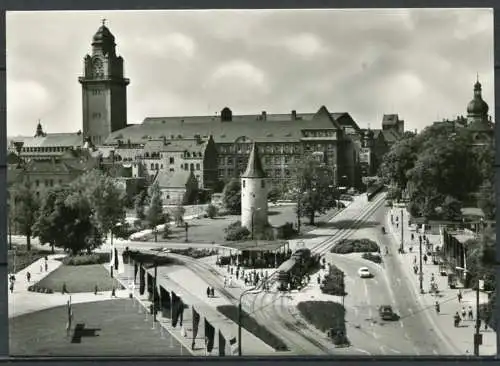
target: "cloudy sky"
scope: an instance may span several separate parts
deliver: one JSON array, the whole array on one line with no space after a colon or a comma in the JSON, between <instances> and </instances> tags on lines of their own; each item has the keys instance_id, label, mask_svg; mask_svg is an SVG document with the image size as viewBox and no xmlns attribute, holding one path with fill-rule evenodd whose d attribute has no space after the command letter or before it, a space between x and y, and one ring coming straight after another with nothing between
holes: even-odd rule
<instances>
[{"instance_id":1,"label":"cloudy sky","mask_svg":"<svg viewBox=\"0 0 500 366\"><path fill-rule=\"evenodd\" d=\"M128 123L139 123L147 116L211 115L229 105L234 114L259 113L264 109L269 113L314 112L323 104L332 112L349 112L361 127L379 128L383 113L398 113L406 122L407 129L420 129L438 119L464 114L478 72L483 86L483 95L493 113L494 97L493 12L487 9L441 10L390 10L183 11L31 12L7 13L7 107L9 136L33 134L38 118L47 132L74 132L82 128L81 87L77 80L83 70L83 57L90 52L91 39L104 17L116 39L118 53L125 58L125 73L131 80L128 90Z\"/></svg>"}]
</instances>

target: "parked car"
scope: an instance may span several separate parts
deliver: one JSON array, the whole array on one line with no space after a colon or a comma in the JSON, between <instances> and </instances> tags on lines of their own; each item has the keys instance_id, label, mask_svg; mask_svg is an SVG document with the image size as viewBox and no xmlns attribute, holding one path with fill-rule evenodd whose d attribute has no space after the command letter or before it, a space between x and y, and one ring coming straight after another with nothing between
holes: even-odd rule
<instances>
[{"instance_id":1,"label":"parked car","mask_svg":"<svg viewBox=\"0 0 500 366\"><path fill-rule=\"evenodd\" d=\"M379 309L379 314L382 320L390 321L395 319L395 314L391 306L389 305L381 305Z\"/></svg>"},{"instance_id":2,"label":"parked car","mask_svg":"<svg viewBox=\"0 0 500 366\"><path fill-rule=\"evenodd\" d=\"M367 267L361 267L358 271L358 276L359 274L360 278L371 278L373 276L372 274Z\"/></svg>"}]
</instances>

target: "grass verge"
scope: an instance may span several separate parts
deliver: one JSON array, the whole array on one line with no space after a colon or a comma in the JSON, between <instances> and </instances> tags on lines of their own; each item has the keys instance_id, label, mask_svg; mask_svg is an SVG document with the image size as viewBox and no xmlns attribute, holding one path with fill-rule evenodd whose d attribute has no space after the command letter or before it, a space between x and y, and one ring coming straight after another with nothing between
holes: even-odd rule
<instances>
[{"instance_id":1,"label":"grass verge","mask_svg":"<svg viewBox=\"0 0 500 366\"><path fill-rule=\"evenodd\" d=\"M123 289L122 285L115 279L110 277L109 272L100 264L90 264L92 265L76 266L70 266L62 265L33 286L33 287L51 290L54 292L61 292L64 284L66 284L66 288L69 293L94 292L97 284L98 291L109 291L113 289Z\"/></svg>"},{"instance_id":2,"label":"grass verge","mask_svg":"<svg viewBox=\"0 0 500 366\"><path fill-rule=\"evenodd\" d=\"M260 324L247 313L244 310L242 313L242 328L246 330L270 346L277 351L288 351L288 348L284 342L279 338L272 333L268 331L265 327ZM237 306L231 305L225 305L223 306L218 306L217 310L225 316L237 324L238 322L238 310Z\"/></svg>"}]
</instances>

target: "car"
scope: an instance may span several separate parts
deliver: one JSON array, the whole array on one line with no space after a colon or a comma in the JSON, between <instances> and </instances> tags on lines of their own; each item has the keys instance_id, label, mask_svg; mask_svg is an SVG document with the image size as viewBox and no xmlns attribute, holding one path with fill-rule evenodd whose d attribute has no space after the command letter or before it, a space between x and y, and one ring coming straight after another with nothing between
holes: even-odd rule
<instances>
[{"instance_id":1,"label":"car","mask_svg":"<svg viewBox=\"0 0 500 366\"><path fill-rule=\"evenodd\" d=\"M361 267L358 271L358 276L359 274L360 278L371 278L373 276L372 274L367 267Z\"/></svg>"},{"instance_id":2,"label":"car","mask_svg":"<svg viewBox=\"0 0 500 366\"><path fill-rule=\"evenodd\" d=\"M389 321L394 320L395 316L395 314L391 306L389 305L383 305L379 307L379 314L382 320L387 320Z\"/></svg>"}]
</instances>

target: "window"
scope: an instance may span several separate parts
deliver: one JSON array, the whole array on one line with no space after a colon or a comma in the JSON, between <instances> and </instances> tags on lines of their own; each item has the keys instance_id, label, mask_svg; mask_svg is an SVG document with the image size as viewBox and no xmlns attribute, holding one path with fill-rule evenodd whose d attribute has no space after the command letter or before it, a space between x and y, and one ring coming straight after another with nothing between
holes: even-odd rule
<instances>
[{"instance_id":1,"label":"window","mask_svg":"<svg viewBox=\"0 0 500 366\"><path fill-rule=\"evenodd\" d=\"M49 180L45 180L44 183L47 188L50 184L50 181Z\"/></svg>"},{"instance_id":2,"label":"window","mask_svg":"<svg viewBox=\"0 0 500 366\"><path fill-rule=\"evenodd\" d=\"M167 194L166 198L169 199L170 199L170 195Z\"/></svg>"},{"instance_id":3,"label":"window","mask_svg":"<svg viewBox=\"0 0 500 366\"><path fill-rule=\"evenodd\" d=\"M188 158L191 156L189 152L185 152L185 156Z\"/></svg>"},{"instance_id":4,"label":"window","mask_svg":"<svg viewBox=\"0 0 500 366\"><path fill-rule=\"evenodd\" d=\"M190 170L193 171L194 171L194 165L192 162L190 165Z\"/></svg>"},{"instance_id":5,"label":"window","mask_svg":"<svg viewBox=\"0 0 500 366\"><path fill-rule=\"evenodd\" d=\"M97 112L95 112L92 114L92 117L93 119L97 119L101 118L101 113Z\"/></svg>"},{"instance_id":6,"label":"window","mask_svg":"<svg viewBox=\"0 0 500 366\"><path fill-rule=\"evenodd\" d=\"M189 167L188 163L185 163L184 166L184 170L186 170L187 171Z\"/></svg>"},{"instance_id":7,"label":"window","mask_svg":"<svg viewBox=\"0 0 500 366\"><path fill-rule=\"evenodd\" d=\"M40 194L41 193L37 191L36 193L36 197L39 198Z\"/></svg>"},{"instance_id":8,"label":"window","mask_svg":"<svg viewBox=\"0 0 500 366\"><path fill-rule=\"evenodd\" d=\"M174 157L170 157L169 159L169 163L172 164L174 164Z\"/></svg>"},{"instance_id":9,"label":"window","mask_svg":"<svg viewBox=\"0 0 500 366\"><path fill-rule=\"evenodd\" d=\"M272 162L272 160L270 156L266 156L265 159L265 164L271 164Z\"/></svg>"},{"instance_id":10,"label":"window","mask_svg":"<svg viewBox=\"0 0 500 366\"><path fill-rule=\"evenodd\" d=\"M160 167L162 170L164 167L162 163Z\"/></svg>"},{"instance_id":11,"label":"window","mask_svg":"<svg viewBox=\"0 0 500 366\"><path fill-rule=\"evenodd\" d=\"M54 181L52 178L50 181L50 186L53 187L54 185Z\"/></svg>"},{"instance_id":12,"label":"window","mask_svg":"<svg viewBox=\"0 0 500 366\"><path fill-rule=\"evenodd\" d=\"M261 180L261 188L265 188L265 181L263 180Z\"/></svg>"},{"instance_id":13,"label":"window","mask_svg":"<svg viewBox=\"0 0 500 366\"><path fill-rule=\"evenodd\" d=\"M151 170L154 170L154 164L151 164Z\"/></svg>"},{"instance_id":14,"label":"window","mask_svg":"<svg viewBox=\"0 0 500 366\"><path fill-rule=\"evenodd\" d=\"M287 178L290 177L290 170L286 169L285 170L285 175Z\"/></svg>"},{"instance_id":15,"label":"window","mask_svg":"<svg viewBox=\"0 0 500 366\"><path fill-rule=\"evenodd\" d=\"M227 163L228 165L232 165L233 163L233 158L231 157L227 157Z\"/></svg>"},{"instance_id":16,"label":"window","mask_svg":"<svg viewBox=\"0 0 500 366\"><path fill-rule=\"evenodd\" d=\"M174 168L170 168L169 170L170 172L174 172Z\"/></svg>"},{"instance_id":17,"label":"window","mask_svg":"<svg viewBox=\"0 0 500 366\"><path fill-rule=\"evenodd\" d=\"M280 177L281 175L281 170L279 169L275 169L275 175L276 177Z\"/></svg>"},{"instance_id":18,"label":"window","mask_svg":"<svg viewBox=\"0 0 500 366\"><path fill-rule=\"evenodd\" d=\"M225 170L223 169L219 169L218 172L219 177L224 177L225 173Z\"/></svg>"},{"instance_id":19,"label":"window","mask_svg":"<svg viewBox=\"0 0 500 366\"><path fill-rule=\"evenodd\" d=\"M198 162L196 165L196 170L200 170L200 165Z\"/></svg>"},{"instance_id":20,"label":"window","mask_svg":"<svg viewBox=\"0 0 500 366\"><path fill-rule=\"evenodd\" d=\"M243 188L247 187L246 186L246 180L243 180L242 185Z\"/></svg>"}]
</instances>

